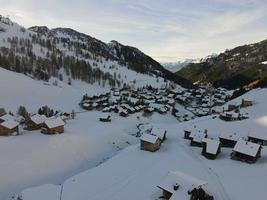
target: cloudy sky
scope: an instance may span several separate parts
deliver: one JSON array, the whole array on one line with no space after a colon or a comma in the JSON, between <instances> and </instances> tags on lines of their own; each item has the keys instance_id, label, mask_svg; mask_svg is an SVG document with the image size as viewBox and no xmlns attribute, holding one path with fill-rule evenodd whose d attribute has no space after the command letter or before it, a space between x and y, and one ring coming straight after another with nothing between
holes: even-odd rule
<instances>
[{"instance_id":1,"label":"cloudy sky","mask_svg":"<svg viewBox=\"0 0 267 200\"><path fill-rule=\"evenodd\" d=\"M45 25L50 28L59 27L69 27L85 33L107 42L111 40L117 40L124 44L135 46L159 61L172 61L181 60L187 58L201 58L213 53L217 53L223 51L227 48L232 48L238 45L251 43L267 39L267 4L266 0L133 0L44 0L40 1L34 0L0 0L0 14L5 15L9 15L12 20L17 22L26 27L37 25Z\"/></svg>"}]
</instances>

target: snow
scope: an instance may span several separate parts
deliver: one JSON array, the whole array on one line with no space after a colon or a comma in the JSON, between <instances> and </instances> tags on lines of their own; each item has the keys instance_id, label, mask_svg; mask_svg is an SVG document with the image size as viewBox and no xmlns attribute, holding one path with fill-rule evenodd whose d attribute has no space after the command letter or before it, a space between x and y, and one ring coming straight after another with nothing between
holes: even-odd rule
<instances>
[{"instance_id":1,"label":"snow","mask_svg":"<svg viewBox=\"0 0 267 200\"><path fill-rule=\"evenodd\" d=\"M44 198L39 195L41 194L45 194L45 199L48 200L58 200L60 199L61 187L56 185L46 184L48 185L45 185L28 189L24 190L21 195L21 196L23 199L32 200L36 200L42 198Z\"/></svg>"},{"instance_id":2,"label":"snow","mask_svg":"<svg viewBox=\"0 0 267 200\"><path fill-rule=\"evenodd\" d=\"M141 138L140 139L140 140L151 143L151 144L155 144L156 142L159 138L160 137L148 134L142 134Z\"/></svg>"},{"instance_id":3,"label":"snow","mask_svg":"<svg viewBox=\"0 0 267 200\"><path fill-rule=\"evenodd\" d=\"M7 120L9 121L5 121L1 123L1 125L9 129L12 129L18 126L20 124L18 123L17 122L12 120Z\"/></svg>"},{"instance_id":4,"label":"snow","mask_svg":"<svg viewBox=\"0 0 267 200\"><path fill-rule=\"evenodd\" d=\"M30 118L34 123L38 125L44 123L46 120L47 119L46 116L37 114L33 115L35 116L30 117Z\"/></svg>"},{"instance_id":5,"label":"snow","mask_svg":"<svg viewBox=\"0 0 267 200\"><path fill-rule=\"evenodd\" d=\"M261 145L257 144L251 142L245 141L241 139L241 140L238 141L235 146L233 150L236 152L242 153L247 155L255 157L257 154L260 147L260 146Z\"/></svg>"},{"instance_id":6,"label":"snow","mask_svg":"<svg viewBox=\"0 0 267 200\"><path fill-rule=\"evenodd\" d=\"M209 138L204 138L202 141L206 143L206 151L207 153L216 154L218 150L220 143L221 142L217 140L207 139Z\"/></svg>"},{"instance_id":7,"label":"snow","mask_svg":"<svg viewBox=\"0 0 267 200\"><path fill-rule=\"evenodd\" d=\"M151 133L151 134L156 136L160 139L163 140L166 133L166 130L161 128L152 128Z\"/></svg>"},{"instance_id":8,"label":"snow","mask_svg":"<svg viewBox=\"0 0 267 200\"><path fill-rule=\"evenodd\" d=\"M238 141L240 137L240 135L236 133L231 134L229 133L223 132L225 133L223 133L218 137L225 139L233 141Z\"/></svg>"},{"instance_id":9,"label":"snow","mask_svg":"<svg viewBox=\"0 0 267 200\"><path fill-rule=\"evenodd\" d=\"M249 135L247 136L254 138L267 141L267 134L262 132L260 133L249 133Z\"/></svg>"},{"instance_id":10,"label":"snow","mask_svg":"<svg viewBox=\"0 0 267 200\"><path fill-rule=\"evenodd\" d=\"M64 121L60 118L55 118L57 119L51 119L44 122L47 126L49 128L55 128L60 126L64 126L65 125Z\"/></svg>"}]
</instances>

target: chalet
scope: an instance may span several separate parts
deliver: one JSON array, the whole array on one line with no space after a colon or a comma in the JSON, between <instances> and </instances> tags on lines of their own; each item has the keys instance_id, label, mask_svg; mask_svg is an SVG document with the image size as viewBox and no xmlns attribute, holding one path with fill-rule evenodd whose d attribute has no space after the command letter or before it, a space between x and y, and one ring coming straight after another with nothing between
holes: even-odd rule
<instances>
[{"instance_id":1,"label":"chalet","mask_svg":"<svg viewBox=\"0 0 267 200\"><path fill-rule=\"evenodd\" d=\"M14 120L14 116L10 115L11 114L6 114L0 117L0 123L4 122L5 121L12 120L10 121Z\"/></svg>"},{"instance_id":2,"label":"chalet","mask_svg":"<svg viewBox=\"0 0 267 200\"><path fill-rule=\"evenodd\" d=\"M222 147L228 147L233 148L236 144L237 142L240 138L239 134L235 133L232 134L224 133L220 135L219 138L220 142Z\"/></svg>"},{"instance_id":3,"label":"chalet","mask_svg":"<svg viewBox=\"0 0 267 200\"><path fill-rule=\"evenodd\" d=\"M119 110L119 115L123 117L127 117L129 115L127 110L123 109L120 111Z\"/></svg>"},{"instance_id":4,"label":"chalet","mask_svg":"<svg viewBox=\"0 0 267 200\"><path fill-rule=\"evenodd\" d=\"M163 192L163 198L167 200L172 200L193 199L208 199L206 198L201 198L196 196L192 196L196 194L192 194L191 191L196 190L204 190L201 188L207 184L207 183L192 176L178 171L172 171L167 173L167 175L157 187L161 189ZM204 191L203 195L207 197L207 195ZM190 193L191 193L191 197L190 198Z\"/></svg>"},{"instance_id":5,"label":"chalet","mask_svg":"<svg viewBox=\"0 0 267 200\"><path fill-rule=\"evenodd\" d=\"M267 134L263 133L250 133L248 136L248 141L259 144L265 146L267 146Z\"/></svg>"},{"instance_id":6,"label":"chalet","mask_svg":"<svg viewBox=\"0 0 267 200\"><path fill-rule=\"evenodd\" d=\"M152 113L156 110L152 107L148 107L144 109L144 112L147 113Z\"/></svg>"},{"instance_id":7,"label":"chalet","mask_svg":"<svg viewBox=\"0 0 267 200\"><path fill-rule=\"evenodd\" d=\"M26 124L27 130L34 130L41 129L42 126L46 119L47 121L47 118L43 115L36 114L26 119Z\"/></svg>"},{"instance_id":8,"label":"chalet","mask_svg":"<svg viewBox=\"0 0 267 200\"><path fill-rule=\"evenodd\" d=\"M220 141L210 139L206 138L205 137L202 141L202 155L209 159L216 159L216 158L221 151L221 148Z\"/></svg>"},{"instance_id":9,"label":"chalet","mask_svg":"<svg viewBox=\"0 0 267 200\"><path fill-rule=\"evenodd\" d=\"M104 112L111 112L112 108L110 107L106 107L101 111Z\"/></svg>"},{"instance_id":10,"label":"chalet","mask_svg":"<svg viewBox=\"0 0 267 200\"><path fill-rule=\"evenodd\" d=\"M194 133L194 132L190 134L189 137L191 141L190 142L190 146L202 147L202 141L205 136L204 134L197 132Z\"/></svg>"},{"instance_id":11,"label":"chalet","mask_svg":"<svg viewBox=\"0 0 267 200\"><path fill-rule=\"evenodd\" d=\"M234 104L228 104L228 111L232 111L238 109L239 107L240 106L236 103L232 103Z\"/></svg>"},{"instance_id":12,"label":"chalet","mask_svg":"<svg viewBox=\"0 0 267 200\"><path fill-rule=\"evenodd\" d=\"M241 107L249 107L253 105L253 104L252 100L244 99L242 99Z\"/></svg>"},{"instance_id":13,"label":"chalet","mask_svg":"<svg viewBox=\"0 0 267 200\"><path fill-rule=\"evenodd\" d=\"M143 134L140 139L140 149L143 150L153 152L158 151L156 150L160 149L161 143L161 139L160 141L159 137L153 135L147 134Z\"/></svg>"},{"instance_id":14,"label":"chalet","mask_svg":"<svg viewBox=\"0 0 267 200\"><path fill-rule=\"evenodd\" d=\"M100 121L103 122L110 122L111 120L111 115L107 115L109 114L105 115L104 115L99 118Z\"/></svg>"},{"instance_id":15,"label":"chalet","mask_svg":"<svg viewBox=\"0 0 267 200\"><path fill-rule=\"evenodd\" d=\"M225 121L233 121L240 120L241 118L241 117L240 113L230 112L223 112L225 113L221 113L219 117L221 117L219 118Z\"/></svg>"},{"instance_id":16,"label":"chalet","mask_svg":"<svg viewBox=\"0 0 267 200\"><path fill-rule=\"evenodd\" d=\"M159 128L152 128L151 133L153 135L157 136L161 141L162 143L165 139L166 141L166 137L167 131L165 129Z\"/></svg>"},{"instance_id":17,"label":"chalet","mask_svg":"<svg viewBox=\"0 0 267 200\"><path fill-rule=\"evenodd\" d=\"M243 161L249 163L255 163L257 160L261 155L261 145L243 140L242 139L238 141L235 146L232 153L231 154L231 158L235 160L238 160Z\"/></svg>"},{"instance_id":18,"label":"chalet","mask_svg":"<svg viewBox=\"0 0 267 200\"><path fill-rule=\"evenodd\" d=\"M4 136L17 135L19 134L19 123L18 123L13 120L9 120L2 122L0 125L0 136Z\"/></svg>"},{"instance_id":19,"label":"chalet","mask_svg":"<svg viewBox=\"0 0 267 200\"><path fill-rule=\"evenodd\" d=\"M4 108L0 108L0 117L1 117L7 114Z\"/></svg>"},{"instance_id":20,"label":"chalet","mask_svg":"<svg viewBox=\"0 0 267 200\"><path fill-rule=\"evenodd\" d=\"M57 119L50 119L44 122L44 124L43 124L41 132L45 134L49 134L64 133L64 126L65 124L63 120L59 118L55 118Z\"/></svg>"}]
</instances>

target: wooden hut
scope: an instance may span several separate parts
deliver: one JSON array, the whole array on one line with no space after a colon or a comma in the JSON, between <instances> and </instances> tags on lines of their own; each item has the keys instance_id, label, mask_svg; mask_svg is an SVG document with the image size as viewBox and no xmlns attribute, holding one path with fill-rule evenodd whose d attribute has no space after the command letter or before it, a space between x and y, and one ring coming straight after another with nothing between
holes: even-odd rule
<instances>
[{"instance_id":1,"label":"wooden hut","mask_svg":"<svg viewBox=\"0 0 267 200\"><path fill-rule=\"evenodd\" d=\"M216 140L208 139L209 138L204 138L202 141L202 155L209 159L214 159L212 160L216 159L216 158L221 151L221 148L220 141Z\"/></svg>"},{"instance_id":2,"label":"wooden hut","mask_svg":"<svg viewBox=\"0 0 267 200\"><path fill-rule=\"evenodd\" d=\"M244 99L242 99L241 107L249 107L253 105L253 104L252 100Z\"/></svg>"},{"instance_id":3,"label":"wooden hut","mask_svg":"<svg viewBox=\"0 0 267 200\"><path fill-rule=\"evenodd\" d=\"M167 132L165 129L159 128L152 128L151 133L153 135L157 136L161 141L161 142L165 141Z\"/></svg>"},{"instance_id":4,"label":"wooden hut","mask_svg":"<svg viewBox=\"0 0 267 200\"><path fill-rule=\"evenodd\" d=\"M248 141L259 144L265 146L267 146L267 134L261 133L252 133L248 135Z\"/></svg>"},{"instance_id":5,"label":"wooden hut","mask_svg":"<svg viewBox=\"0 0 267 200\"><path fill-rule=\"evenodd\" d=\"M103 122L111 122L111 115L107 115L109 114L105 115L104 115L99 118L100 121Z\"/></svg>"},{"instance_id":6,"label":"wooden hut","mask_svg":"<svg viewBox=\"0 0 267 200\"><path fill-rule=\"evenodd\" d=\"M161 140L156 136L149 134L143 134L140 139L140 149L143 150L153 152L158 151L156 150L160 149L161 144Z\"/></svg>"},{"instance_id":7,"label":"wooden hut","mask_svg":"<svg viewBox=\"0 0 267 200\"><path fill-rule=\"evenodd\" d=\"M233 148L236 144L237 142L240 138L239 134L235 133L232 134L224 133L220 135L219 138L220 142L222 147L228 147Z\"/></svg>"},{"instance_id":8,"label":"wooden hut","mask_svg":"<svg viewBox=\"0 0 267 200\"><path fill-rule=\"evenodd\" d=\"M5 121L0 124L0 136L4 136L17 135L19 134L19 123L18 123L13 120L7 120L9 121Z\"/></svg>"},{"instance_id":9,"label":"wooden hut","mask_svg":"<svg viewBox=\"0 0 267 200\"><path fill-rule=\"evenodd\" d=\"M64 121L60 118L55 118L57 119L52 119L45 121L42 127L42 131L41 132L45 134L49 134L64 133L64 125L65 125Z\"/></svg>"},{"instance_id":10,"label":"wooden hut","mask_svg":"<svg viewBox=\"0 0 267 200\"><path fill-rule=\"evenodd\" d=\"M119 115L123 117L127 117L129 115L127 110L124 110L124 109L120 111L119 114Z\"/></svg>"},{"instance_id":11,"label":"wooden hut","mask_svg":"<svg viewBox=\"0 0 267 200\"><path fill-rule=\"evenodd\" d=\"M170 171L172 172L168 172L167 176L165 177L157 187L161 189L163 193L163 198L167 200L176 199L193 199L190 196L189 191L193 191L195 189L199 189L203 187L203 186L207 184L206 182L196 178L190 175L177 171ZM198 198L193 198L196 199L200 199Z\"/></svg>"},{"instance_id":12,"label":"wooden hut","mask_svg":"<svg viewBox=\"0 0 267 200\"><path fill-rule=\"evenodd\" d=\"M37 114L32 116L28 118L27 118L25 123L26 123L27 130L36 130L41 129L41 128L43 124L47 118L43 115L42 115Z\"/></svg>"},{"instance_id":13,"label":"wooden hut","mask_svg":"<svg viewBox=\"0 0 267 200\"><path fill-rule=\"evenodd\" d=\"M237 160L243 161L249 163L255 163L257 160L261 155L261 145L243 140L242 139L238 141L235 146L232 153L231 152L231 157L232 159Z\"/></svg>"}]
</instances>

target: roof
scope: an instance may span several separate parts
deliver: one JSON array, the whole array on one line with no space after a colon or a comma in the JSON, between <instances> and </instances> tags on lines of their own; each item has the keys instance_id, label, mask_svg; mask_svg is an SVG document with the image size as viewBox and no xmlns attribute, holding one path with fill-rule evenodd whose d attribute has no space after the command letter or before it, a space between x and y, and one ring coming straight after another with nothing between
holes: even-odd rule
<instances>
[{"instance_id":1,"label":"roof","mask_svg":"<svg viewBox=\"0 0 267 200\"><path fill-rule=\"evenodd\" d=\"M32 121L36 124L38 125L44 123L45 120L47 119L46 116L37 114L35 115L30 118L31 120Z\"/></svg>"},{"instance_id":2,"label":"roof","mask_svg":"<svg viewBox=\"0 0 267 200\"><path fill-rule=\"evenodd\" d=\"M201 143L203 138L204 138L204 134L203 133L195 132L191 133L193 132L191 132L189 136L190 137L192 138L192 141Z\"/></svg>"},{"instance_id":3,"label":"roof","mask_svg":"<svg viewBox=\"0 0 267 200\"><path fill-rule=\"evenodd\" d=\"M18 126L19 124L19 123L13 120L7 120L9 121L5 121L1 123L2 126L8 128L8 129L12 129Z\"/></svg>"},{"instance_id":4,"label":"roof","mask_svg":"<svg viewBox=\"0 0 267 200\"><path fill-rule=\"evenodd\" d=\"M49 128L55 128L60 126L64 126L65 125L64 121L60 118L55 118L57 119L51 119L44 122L47 126Z\"/></svg>"},{"instance_id":5,"label":"roof","mask_svg":"<svg viewBox=\"0 0 267 200\"><path fill-rule=\"evenodd\" d=\"M220 138L229 140L234 141L238 141L240 137L240 135L236 133L231 134L227 133L223 133L218 137Z\"/></svg>"},{"instance_id":6,"label":"roof","mask_svg":"<svg viewBox=\"0 0 267 200\"><path fill-rule=\"evenodd\" d=\"M249 142L241 139L241 140L238 141L235 146L233 150L233 151L241 153L247 155L255 157L257 154L260 148L260 145L255 143Z\"/></svg>"},{"instance_id":7,"label":"roof","mask_svg":"<svg viewBox=\"0 0 267 200\"><path fill-rule=\"evenodd\" d=\"M9 114L6 114L1 117L0 118L1 119L5 121L12 120L14 120L14 117L13 116Z\"/></svg>"},{"instance_id":8,"label":"roof","mask_svg":"<svg viewBox=\"0 0 267 200\"><path fill-rule=\"evenodd\" d=\"M107 119L111 117L111 115L109 114L104 114L99 118L102 119Z\"/></svg>"},{"instance_id":9,"label":"roof","mask_svg":"<svg viewBox=\"0 0 267 200\"><path fill-rule=\"evenodd\" d=\"M159 138L159 137L153 135L147 134L142 134L141 138L140 139L140 140L150 143L155 144L156 142Z\"/></svg>"},{"instance_id":10,"label":"roof","mask_svg":"<svg viewBox=\"0 0 267 200\"><path fill-rule=\"evenodd\" d=\"M153 135L157 136L162 140L163 140L166 133L166 130L161 128L152 128L151 133Z\"/></svg>"},{"instance_id":11,"label":"roof","mask_svg":"<svg viewBox=\"0 0 267 200\"><path fill-rule=\"evenodd\" d=\"M265 133L251 133L247 136L250 137L252 137L253 138L262 140L267 141L267 134Z\"/></svg>"},{"instance_id":12,"label":"roof","mask_svg":"<svg viewBox=\"0 0 267 200\"><path fill-rule=\"evenodd\" d=\"M209 138L205 138L202 140L205 144L206 142L206 151L207 153L216 154L220 145L220 141L216 140L208 139Z\"/></svg>"},{"instance_id":13,"label":"roof","mask_svg":"<svg viewBox=\"0 0 267 200\"><path fill-rule=\"evenodd\" d=\"M188 190L191 190L207 184L206 181L204 181L192 176L179 171L171 171L170 173L169 171L167 175L158 186L160 188L169 192L173 194L179 192L179 191L183 191L187 193ZM180 186L178 190L176 192L173 187L173 185L174 187L177 183Z\"/></svg>"}]
</instances>

